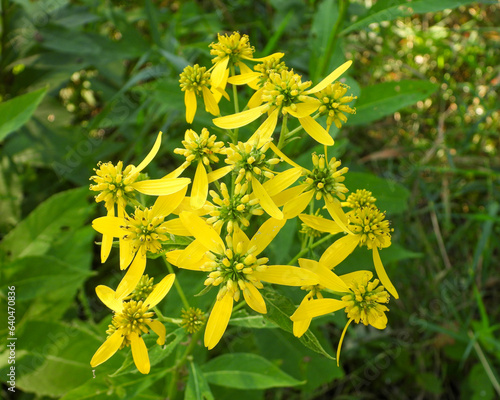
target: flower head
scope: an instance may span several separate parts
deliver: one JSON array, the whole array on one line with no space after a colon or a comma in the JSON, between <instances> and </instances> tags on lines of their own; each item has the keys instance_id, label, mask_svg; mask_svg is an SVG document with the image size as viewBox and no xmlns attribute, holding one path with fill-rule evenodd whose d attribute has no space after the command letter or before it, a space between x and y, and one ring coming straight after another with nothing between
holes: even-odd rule
<instances>
[{"instance_id":1,"label":"flower head","mask_svg":"<svg viewBox=\"0 0 500 400\"><path fill-rule=\"evenodd\" d=\"M188 333L194 333L200 330L205 323L206 319L205 315L201 309L192 307L187 310L187 311L183 309L181 315L182 320L181 325Z\"/></svg>"},{"instance_id":2,"label":"flower head","mask_svg":"<svg viewBox=\"0 0 500 400\"><path fill-rule=\"evenodd\" d=\"M321 115L327 115L327 127L326 129L328 132L333 122L339 130L343 123L347 122L347 118L346 114L356 114L356 109L346 104L358 98L355 96L344 96L349 88L350 87L339 82L335 82L319 92L315 93L315 96L322 102L318 110Z\"/></svg>"},{"instance_id":3,"label":"flower head","mask_svg":"<svg viewBox=\"0 0 500 400\"><path fill-rule=\"evenodd\" d=\"M155 288L154 281L154 277L150 278L147 274L141 277L136 287L131 294L126 297L125 296L125 300L133 300L138 301L145 300L153 290Z\"/></svg>"},{"instance_id":4,"label":"flower head","mask_svg":"<svg viewBox=\"0 0 500 400\"><path fill-rule=\"evenodd\" d=\"M365 189L359 189L355 192L350 194L345 202L341 202L343 207L348 207L352 209L358 209L364 207L370 207L375 205L376 199L371 192Z\"/></svg>"},{"instance_id":5,"label":"flower head","mask_svg":"<svg viewBox=\"0 0 500 400\"><path fill-rule=\"evenodd\" d=\"M324 195L328 201L333 201L334 197L340 198L341 200L345 200L345 193L349 191L342 182L345 180L344 174L348 171L348 167L339 168L342 162L334 157L327 164L324 155L316 155L315 152L312 156L313 165L313 169L307 173L305 182L309 185L306 190L314 190L316 199L320 200Z\"/></svg>"}]
</instances>

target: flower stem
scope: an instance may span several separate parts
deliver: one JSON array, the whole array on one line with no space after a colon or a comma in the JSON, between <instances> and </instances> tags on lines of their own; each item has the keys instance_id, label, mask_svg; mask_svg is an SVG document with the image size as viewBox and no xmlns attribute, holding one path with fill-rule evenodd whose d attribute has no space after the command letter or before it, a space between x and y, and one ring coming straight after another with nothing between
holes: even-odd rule
<instances>
[{"instance_id":1,"label":"flower stem","mask_svg":"<svg viewBox=\"0 0 500 400\"><path fill-rule=\"evenodd\" d=\"M323 243L332 238L334 236L331 234L328 235L315 242L311 244L307 247L303 249L300 250L297 254L288 264L288 265L292 265L296 263L299 258L306 254L307 254L308 251L313 249Z\"/></svg>"},{"instance_id":2,"label":"flower stem","mask_svg":"<svg viewBox=\"0 0 500 400\"><path fill-rule=\"evenodd\" d=\"M283 115L282 126L279 139L277 146L277 148L281 150L282 148L285 144L285 138L286 138L288 133L287 122L287 114Z\"/></svg>"},{"instance_id":3,"label":"flower stem","mask_svg":"<svg viewBox=\"0 0 500 400\"><path fill-rule=\"evenodd\" d=\"M235 114L240 113L238 96L237 90L237 86L233 84L232 86L233 94L233 98L235 110ZM237 143L238 142L238 138L239 128L235 128L234 130L234 134L233 143ZM233 64L230 68L230 75L233 76L235 75L235 69Z\"/></svg>"},{"instance_id":4,"label":"flower stem","mask_svg":"<svg viewBox=\"0 0 500 400\"><path fill-rule=\"evenodd\" d=\"M190 305L178 280L179 279L174 279L174 284L183 304L186 309L190 309ZM167 260L164 253L163 253L162 258L166 265L168 270L170 273L174 273L173 267L172 266Z\"/></svg>"}]
</instances>

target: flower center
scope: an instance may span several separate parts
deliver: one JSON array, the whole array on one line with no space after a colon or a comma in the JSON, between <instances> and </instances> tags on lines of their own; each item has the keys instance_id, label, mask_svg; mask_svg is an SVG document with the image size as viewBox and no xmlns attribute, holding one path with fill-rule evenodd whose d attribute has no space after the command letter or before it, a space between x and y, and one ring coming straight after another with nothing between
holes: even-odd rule
<instances>
[{"instance_id":1,"label":"flower center","mask_svg":"<svg viewBox=\"0 0 500 400\"><path fill-rule=\"evenodd\" d=\"M154 253L158 253L162 248L161 242L169 240L169 236L165 235L167 231L163 216L152 216L152 208L147 208L143 210L136 208L135 213L130 217L128 216L124 218L127 220L127 225L119 227L129 232L122 239L131 241L132 249L135 252L142 248L143 254L147 251Z\"/></svg>"},{"instance_id":2,"label":"flower center","mask_svg":"<svg viewBox=\"0 0 500 400\"><path fill-rule=\"evenodd\" d=\"M357 110L344 103L350 102L358 98L355 96L344 96L350 87L339 82L336 82L319 92L315 94L322 103L319 108L318 111L323 115L327 114L327 131L332 123L333 122L340 129L343 123L347 122L347 117L344 113L351 114L355 114Z\"/></svg>"},{"instance_id":3,"label":"flower center","mask_svg":"<svg viewBox=\"0 0 500 400\"><path fill-rule=\"evenodd\" d=\"M254 66L254 70L261 73L258 82L259 87L263 87L268 80L270 79L270 75L275 73L279 74L283 71L287 71L287 68L284 62L280 61L280 59L275 57L270 57L261 63Z\"/></svg>"},{"instance_id":4,"label":"flower center","mask_svg":"<svg viewBox=\"0 0 500 400\"><path fill-rule=\"evenodd\" d=\"M210 81L211 77L210 72L206 71L206 67L200 67L197 63L193 66L187 66L180 75L180 80L179 80L182 91L194 91L196 95L202 95L202 87L207 87L210 85Z\"/></svg>"},{"instance_id":5,"label":"flower center","mask_svg":"<svg viewBox=\"0 0 500 400\"><path fill-rule=\"evenodd\" d=\"M348 171L347 167L342 168L339 170L336 169L341 166L341 162L336 160L336 158L332 158L328 164L326 163L324 155L317 156L314 152L312 159L314 168L307 176L305 182L309 184L309 187L305 190L314 190L316 193L316 199L320 200L324 195L329 201L333 201L333 195L345 201L345 194L348 190L342 182L345 180L344 174Z\"/></svg>"},{"instance_id":6,"label":"flower center","mask_svg":"<svg viewBox=\"0 0 500 400\"><path fill-rule=\"evenodd\" d=\"M385 291L383 286L378 286L380 280L376 279L370 283L368 280L365 276L361 281L353 283L350 293L342 297L342 301L346 304L345 310L349 318L354 319L356 323L362 322L365 326L369 324L373 325L379 318L384 316L384 312L390 310L380 303L389 303L389 294Z\"/></svg>"},{"instance_id":7,"label":"flower center","mask_svg":"<svg viewBox=\"0 0 500 400\"><path fill-rule=\"evenodd\" d=\"M300 75L296 74L292 71L283 70L279 73L271 73L267 82L265 83L262 98L263 102L267 102L272 106L283 107L287 107L293 104L300 103L308 97L302 94L311 84L310 81L302 83Z\"/></svg>"},{"instance_id":8,"label":"flower center","mask_svg":"<svg viewBox=\"0 0 500 400\"><path fill-rule=\"evenodd\" d=\"M385 219L385 214L373 206L371 207L365 207L351 211L347 215L351 225L352 231L356 234L361 235L360 245L366 245L368 249L372 249L375 245L378 249L389 247L391 243L391 233L393 230L390 226L390 222Z\"/></svg>"},{"instance_id":9,"label":"flower center","mask_svg":"<svg viewBox=\"0 0 500 400\"><path fill-rule=\"evenodd\" d=\"M214 135L210 135L209 131L205 128L203 128L201 134L199 135L193 130L189 129L186 131L185 138L182 142L184 149L180 148L174 149L174 153L182 155L186 157L186 161L189 163L201 161L206 165L208 165L212 162L218 162L219 158L215 155L221 153L224 146L222 141L217 142L215 141L217 137Z\"/></svg>"},{"instance_id":10,"label":"flower center","mask_svg":"<svg viewBox=\"0 0 500 400\"><path fill-rule=\"evenodd\" d=\"M201 309L192 307L187 310L182 309L181 316L182 320L181 325L188 333L194 333L201 329L201 328L205 322L206 317L205 316Z\"/></svg>"},{"instance_id":11,"label":"flower center","mask_svg":"<svg viewBox=\"0 0 500 400\"><path fill-rule=\"evenodd\" d=\"M241 36L239 32L235 32L231 35L218 35L218 42L209 44L211 48L210 53L213 56L212 63L216 63L219 62L229 55L230 58L230 63L235 63L244 58L252 58L255 50L253 46L250 45L248 35Z\"/></svg>"},{"instance_id":12,"label":"flower center","mask_svg":"<svg viewBox=\"0 0 500 400\"><path fill-rule=\"evenodd\" d=\"M365 207L370 207L374 205L376 201L375 197L373 197L371 192L365 189L359 189L355 192L350 194L347 199L342 205L354 209Z\"/></svg>"},{"instance_id":13,"label":"flower center","mask_svg":"<svg viewBox=\"0 0 500 400\"><path fill-rule=\"evenodd\" d=\"M130 295L126 297L126 300L144 301L149 295L153 290L155 286L153 282L155 278L150 278L147 274L142 276L139 282L136 287Z\"/></svg>"}]
</instances>

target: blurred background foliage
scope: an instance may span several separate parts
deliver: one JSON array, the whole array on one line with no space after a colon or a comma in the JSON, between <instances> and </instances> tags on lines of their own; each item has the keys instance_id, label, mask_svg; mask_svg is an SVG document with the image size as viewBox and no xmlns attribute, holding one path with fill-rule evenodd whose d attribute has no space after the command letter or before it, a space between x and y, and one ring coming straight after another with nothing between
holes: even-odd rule
<instances>
[{"instance_id":1,"label":"blurred background foliage","mask_svg":"<svg viewBox=\"0 0 500 400\"><path fill-rule=\"evenodd\" d=\"M76 398L163 399L175 384L178 399L216 398L265 399L492 399L500 395L499 286L500 210L499 67L500 9L496 2L445 1L351 0L184 1L2 0L0 83L0 249L2 296L1 321L7 321L5 302L6 285L17 286L17 399ZM388 329L380 332L360 326L352 327L344 344L342 366L308 349L290 335L261 319L253 324L236 316L220 345L212 353L200 348L175 382L169 368L178 358L187 336L172 325L168 347L155 359L151 374L143 378L132 368L114 373L127 357L117 355L93 374L88 361L103 339L110 316L93 294L96 284L117 285L116 259L101 266L90 219L104 214L103 206L93 204L87 181L98 161L134 163L145 156L160 129L166 134L159 154L147 170L151 177L159 177L182 162L172 152L186 132L183 98L177 76L187 64L211 65L208 44L216 40L216 34L234 31L248 34L258 57L276 51L285 52L287 65L314 83L348 58L354 62L345 81L357 97L357 112L341 131L333 130L336 144L332 151L350 170L345 183L351 191L363 187L372 190L394 225L393 246L384 253L387 269L402 298L391 302ZM336 346L346 317L340 314L315 320L311 328L330 355ZM294 229L284 229L270 248L270 258L284 261L293 257ZM270 382L249 380L243 364L263 366L242 352L257 354L269 360ZM289 145L286 151L306 165L314 143L306 137ZM178 274L183 286L194 294L203 286L197 275L184 271ZM357 251L343 265L344 271L370 263L366 252ZM164 314L179 317L178 297L173 292L162 307ZM200 109L193 129L212 126L210 116ZM1 343L0 378L6 381L5 343ZM162 276L165 272L160 262L147 267ZM283 290L297 305L301 294ZM221 379L224 368L233 373L229 379Z\"/></svg>"}]
</instances>

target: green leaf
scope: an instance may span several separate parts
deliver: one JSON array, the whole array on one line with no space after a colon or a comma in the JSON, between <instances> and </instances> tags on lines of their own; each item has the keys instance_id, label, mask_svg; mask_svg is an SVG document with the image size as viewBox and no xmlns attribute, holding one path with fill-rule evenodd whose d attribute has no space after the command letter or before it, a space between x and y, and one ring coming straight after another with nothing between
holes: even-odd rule
<instances>
[{"instance_id":1,"label":"green leaf","mask_svg":"<svg viewBox=\"0 0 500 400\"><path fill-rule=\"evenodd\" d=\"M355 125L360 125L369 123L391 114L403 108L425 99L438 89L438 85L432 83L424 80L419 81L409 80L404 80L396 82L387 82L378 84L364 88L362 88L360 96L356 104L356 114L349 116L349 123Z\"/></svg>"},{"instance_id":2,"label":"green leaf","mask_svg":"<svg viewBox=\"0 0 500 400\"><path fill-rule=\"evenodd\" d=\"M397 214L406 211L408 207L408 201L410 193L407 189L398 183L391 179L384 179L370 173L352 172L347 172L345 183L350 193L354 193L357 189L365 189L372 192L373 196L377 199L376 205L381 211L386 211L390 214Z\"/></svg>"},{"instance_id":3,"label":"green leaf","mask_svg":"<svg viewBox=\"0 0 500 400\"><path fill-rule=\"evenodd\" d=\"M0 103L0 142L4 140L9 134L15 131L25 124L30 118L47 92L47 88L44 88L19 96L4 102Z\"/></svg>"},{"instance_id":4,"label":"green leaf","mask_svg":"<svg viewBox=\"0 0 500 400\"><path fill-rule=\"evenodd\" d=\"M275 387L287 387L300 385L304 383L297 380L282 371L277 367L266 359L258 355L247 353L232 353L222 355L210 361L202 367L205 376L208 382L218 385L226 387L242 389L263 389Z\"/></svg>"},{"instance_id":5,"label":"green leaf","mask_svg":"<svg viewBox=\"0 0 500 400\"><path fill-rule=\"evenodd\" d=\"M83 225L89 217L92 207L88 203L86 197L88 193L88 187L74 189L59 193L49 198L39 206L11 231L6 235L0 245L0 260L11 261L17 258L34 255L41 255L46 254L53 242L66 232L79 227Z\"/></svg>"},{"instance_id":6,"label":"green leaf","mask_svg":"<svg viewBox=\"0 0 500 400\"><path fill-rule=\"evenodd\" d=\"M242 309L233 313L229 322L229 324L233 326L237 326L249 328L262 329L277 328L277 325L266 319L261 314L255 315L250 315L246 309Z\"/></svg>"},{"instance_id":7,"label":"green leaf","mask_svg":"<svg viewBox=\"0 0 500 400\"><path fill-rule=\"evenodd\" d=\"M290 316L295 312L296 308L292 302L289 299L274 291L268 290L263 290L261 291L266 301L267 309L268 313L264 315L264 317L277 325L286 332L293 332L293 325ZM299 340L303 345L316 352L330 359L336 359L327 353L313 333L309 329Z\"/></svg>"},{"instance_id":8,"label":"green leaf","mask_svg":"<svg viewBox=\"0 0 500 400\"><path fill-rule=\"evenodd\" d=\"M207 381L200 368L195 362L191 362L189 366L189 376L186 389L185 394L184 400L214 400L214 398Z\"/></svg>"},{"instance_id":9,"label":"green leaf","mask_svg":"<svg viewBox=\"0 0 500 400\"><path fill-rule=\"evenodd\" d=\"M418 384L425 390L433 394L438 395L442 393L443 389L441 380L435 375L430 373L421 373L416 376Z\"/></svg>"},{"instance_id":10,"label":"green leaf","mask_svg":"<svg viewBox=\"0 0 500 400\"><path fill-rule=\"evenodd\" d=\"M438 1L432 0L414 0L410 2L407 0L379 0L369 11L369 13L349 26L340 33L342 35L352 31L361 29L373 23L379 23L385 21L390 21L402 17L410 17L415 14L424 13L456 8L462 5L473 3L473 1L467 0L442 0Z\"/></svg>"}]
</instances>

